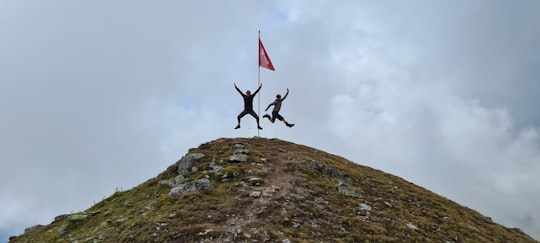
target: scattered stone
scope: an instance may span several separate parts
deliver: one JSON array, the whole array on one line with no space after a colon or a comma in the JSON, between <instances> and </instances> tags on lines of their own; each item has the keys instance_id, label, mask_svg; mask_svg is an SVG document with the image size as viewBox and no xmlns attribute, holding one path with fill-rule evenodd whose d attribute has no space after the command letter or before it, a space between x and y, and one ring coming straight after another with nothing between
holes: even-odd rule
<instances>
[{"instance_id":1,"label":"scattered stone","mask_svg":"<svg viewBox=\"0 0 540 243\"><path fill-rule=\"evenodd\" d=\"M227 173L223 174L221 177L221 181L223 182L227 182L232 180L233 176Z\"/></svg>"},{"instance_id":2,"label":"scattered stone","mask_svg":"<svg viewBox=\"0 0 540 243\"><path fill-rule=\"evenodd\" d=\"M248 195L255 198L259 198L261 196L261 192L259 191L255 191L251 193Z\"/></svg>"},{"instance_id":3,"label":"scattered stone","mask_svg":"<svg viewBox=\"0 0 540 243\"><path fill-rule=\"evenodd\" d=\"M409 223L406 224L407 228L408 228L412 230L418 230L418 227L413 224Z\"/></svg>"},{"instance_id":4,"label":"scattered stone","mask_svg":"<svg viewBox=\"0 0 540 243\"><path fill-rule=\"evenodd\" d=\"M183 175L179 175L175 177L170 179L168 185L172 188L173 188L180 185L188 180L189 179L185 178Z\"/></svg>"},{"instance_id":5,"label":"scattered stone","mask_svg":"<svg viewBox=\"0 0 540 243\"><path fill-rule=\"evenodd\" d=\"M200 232L197 234L201 235L205 235L209 233L209 232L213 232L213 230L211 229L205 229L205 231L204 232Z\"/></svg>"},{"instance_id":6,"label":"scattered stone","mask_svg":"<svg viewBox=\"0 0 540 243\"><path fill-rule=\"evenodd\" d=\"M178 166L178 174L181 175L185 174L192 170L192 169L197 162L198 162L200 158L204 157L204 154L200 153L190 153L192 154L188 154L181 158L180 163Z\"/></svg>"},{"instance_id":7,"label":"scattered stone","mask_svg":"<svg viewBox=\"0 0 540 243\"><path fill-rule=\"evenodd\" d=\"M283 241L282 239L282 243L290 243L292 242L288 239L284 239Z\"/></svg>"},{"instance_id":8,"label":"scattered stone","mask_svg":"<svg viewBox=\"0 0 540 243\"><path fill-rule=\"evenodd\" d=\"M246 162L248 158L247 154L234 154L230 157L229 162L234 163L239 163Z\"/></svg>"},{"instance_id":9,"label":"scattered stone","mask_svg":"<svg viewBox=\"0 0 540 243\"><path fill-rule=\"evenodd\" d=\"M339 185L338 186L338 192L346 196L362 199L364 197L360 191L353 187L349 186L346 184L340 181Z\"/></svg>"},{"instance_id":10,"label":"scattered stone","mask_svg":"<svg viewBox=\"0 0 540 243\"><path fill-rule=\"evenodd\" d=\"M181 196L186 193L191 192L197 192L205 190L208 190L213 188L210 182L207 178L203 178L203 179L196 180L194 181L179 185L179 186L172 188L169 194L170 196L177 197Z\"/></svg>"},{"instance_id":11,"label":"scattered stone","mask_svg":"<svg viewBox=\"0 0 540 243\"><path fill-rule=\"evenodd\" d=\"M231 148L233 152L233 155L229 158L229 162L234 163L239 163L246 162L248 158L249 151L248 146L249 145L245 143L235 142L231 144Z\"/></svg>"},{"instance_id":12,"label":"scattered stone","mask_svg":"<svg viewBox=\"0 0 540 243\"><path fill-rule=\"evenodd\" d=\"M390 205L390 203L386 201L383 203L389 207L393 207L391 203Z\"/></svg>"},{"instance_id":13,"label":"scattered stone","mask_svg":"<svg viewBox=\"0 0 540 243\"><path fill-rule=\"evenodd\" d=\"M473 231L478 231L478 228L477 228L473 226L467 226L467 229Z\"/></svg>"},{"instance_id":14,"label":"scattered stone","mask_svg":"<svg viewBox=\"0 0 540 243\"><path fill-rule=\"evenodd\" d=\"M338 170L330 166L325 165L315 162L311 162L306 165L310 168L314 169L324 174L332 176L337 178L341 178L343 177L341 172Z\"/></svg>"},{"instance_id":15,"label":"scattered stone","mask_svg":"<svg viewBox=\"0 0 540 243\"><path fill-rule=\"evenodd\" d=\"M231 148L232 150L236 150L247 149L248 148L248 144L246 143L238 142L235 142L231 143Z\"/></svg>"},{"instance_id":16,"label":"scattered stone","mask_svg":"<svg viewBox=\"0 0 540 243\"><path fill-rule=\"evenodd\" d=\"M129 220L129 218L125 217L124 218L120 218L114 221L116 223L121 223L125 222Z\"/></svg>"},{"instance_id":17,"label":"scattered stone","mask_svg":"<svg viewBox=\"0 0 540 243\"><path fill-rule=\"evenodd\" d=\"M249 178L248 181L249 185L254 186L261 186L263 184L263 180L261 178L253 177L251 178Z\"/></svg>"},{"instance_id":18,"label":"scattered stone","mask_svg":"<svg viewBox=\"0 0 540 243\"><path fill-rule=\"evenodd\" d=\"M372 209L372 207L366 204L362 203L360 206L360 210L365 211L371 211Z\"/></svg>"},{"instance_id":19,"label":"scattered stone","mask_svg":"<svg viewBox=\"0 0 540 243\"><path fill-rule=\"evenodd\" d=\"M215 173L213 174L220 172L223 168L223 167L215 165L215 164L213 161L210 165L211 171L210 169L209 173Z\"/></svg>"},{"instance_id":20,"label":"scattered stone","mask_svg":"<svg viewBox=\"0 0 540 243\"><path fill-rule=\"evenodd\" d=\"M262 192L262 197L267 198L272 197L274 195L275 191L271 190L266 190Z\"/></svg>"}]
</instances>

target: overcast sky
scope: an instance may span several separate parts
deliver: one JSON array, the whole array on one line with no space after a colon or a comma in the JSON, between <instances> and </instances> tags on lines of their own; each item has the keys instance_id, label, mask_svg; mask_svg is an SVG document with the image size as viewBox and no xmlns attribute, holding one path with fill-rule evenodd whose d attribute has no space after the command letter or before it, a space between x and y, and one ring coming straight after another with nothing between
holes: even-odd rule
<instances>
[{"instance_id":1,"label":"overcast sky","mask_svg":"<svg viewBox=\"0 0 540 243\"><path fill-rule=\"evenodd\" d=\"M257 135L255 120L248 116L242 119L242 129L235 130L236 117L243 107L241 98L232 86L235 81L241 90L256 90L257 84L257 30L277 71L261 70L261 111L272 101L276 93L291 91L280 113L296 127L292 128L263 121L261 137L276 138L314 147L398 176L473 209L508 227L517 227L540 240L540 109L540 1L459 0L455 1L233 1L74 1L0 1L0 237L0 243L36 224L49 224L57 215L84 210L120 189L129 189L155 176L182 157L188 149L221 137L252 137Z\"/></svg>"}]
</instances>

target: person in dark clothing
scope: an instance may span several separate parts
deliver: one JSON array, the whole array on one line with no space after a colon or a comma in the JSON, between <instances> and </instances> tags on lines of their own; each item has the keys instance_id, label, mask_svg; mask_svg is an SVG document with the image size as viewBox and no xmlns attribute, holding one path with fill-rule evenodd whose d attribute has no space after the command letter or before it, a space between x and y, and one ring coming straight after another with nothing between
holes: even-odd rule
<instances>
[{"instance_id":1,"label":"person in dark clothing","mask_svg":"<svg viewBox=\"0 0 540 243\"><path fill-rule=\"evenodd\" d=\"M277 94L276 97L275 101L269 104L267 108L264 110L266 111L273 105L274 107L272 112L272 116L266 114L262 117L267 118L271 121L270 122L274 123L276 119L277 119L284 122L288 127L293 127L294 125L287 122L279 113L281 106L282 102L285 100L288 95L289 91L287 87L287 91L284 97L282 98L280 94Z\"/></svg>"},{"instance_id":2,"label":"person in dark clothing","mask_svg":"<svg viewBox=\"0 0 540 243\"><path fill-rule=\"evenodd\" d=\"M245 95L237 86L234 82L234 86L237 91L242 95L244 102L244 110L238 115L237 120L237 126L234 128L236 129L240 128L240 121L242 117L248 114L249 114L255 118L257 122L257 126L259 130L263 128L259 125L259 119L258 115L254 112L253 107L253 99L255 96L260 90L263 84L259 84L259 86L257 90L252 94L251 94L250 90L247 90Z\"/></svg>"}]
</instances>

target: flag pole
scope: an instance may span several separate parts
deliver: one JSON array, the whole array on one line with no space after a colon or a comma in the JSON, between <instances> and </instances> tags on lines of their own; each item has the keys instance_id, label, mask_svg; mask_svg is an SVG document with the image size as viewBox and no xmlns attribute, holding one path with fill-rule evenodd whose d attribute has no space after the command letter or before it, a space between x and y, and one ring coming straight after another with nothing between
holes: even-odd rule
<instances>
[{"instance_id":1,"label":"flag pole","mask_svg":"<svg viewBox=\"0 0 540 243\"><path fill-rule=\"evenodd\" d=\"M257 50L258 54L258 84L257 89L260 85L260 52L260 48L259 44L260 38L260 29L258 32L258 46ZM259 94L258 99L258 115L260 115L260 100L261 94ZM257 127L257 135L259 138L259 130Z\"/></svg>"}]
</instances>

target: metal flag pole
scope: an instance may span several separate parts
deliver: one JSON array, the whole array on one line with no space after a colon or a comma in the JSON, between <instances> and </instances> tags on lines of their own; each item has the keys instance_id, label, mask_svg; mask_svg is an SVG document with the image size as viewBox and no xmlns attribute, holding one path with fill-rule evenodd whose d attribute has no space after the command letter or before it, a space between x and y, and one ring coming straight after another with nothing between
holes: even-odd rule
<instances>
[{"instance_id":1,"label":"metal flag pole","mask_svg":"<svg viewBox=\"0 0 540 243\"><path fill-rule=\"evenodd\" d=\"M257 52L258 52L258 71L258 82L257 89L260 85L260 45L258 41L258 48ZM258 108L257 115L261 114L260 113L260 102L261 92L259 92L258 99ZM260 40L260 29L258 32L258 40L259 42ZM257 137L259 137L259 132L260 132L258 128L257 129Z\"/></svg>"}]
</instances>

